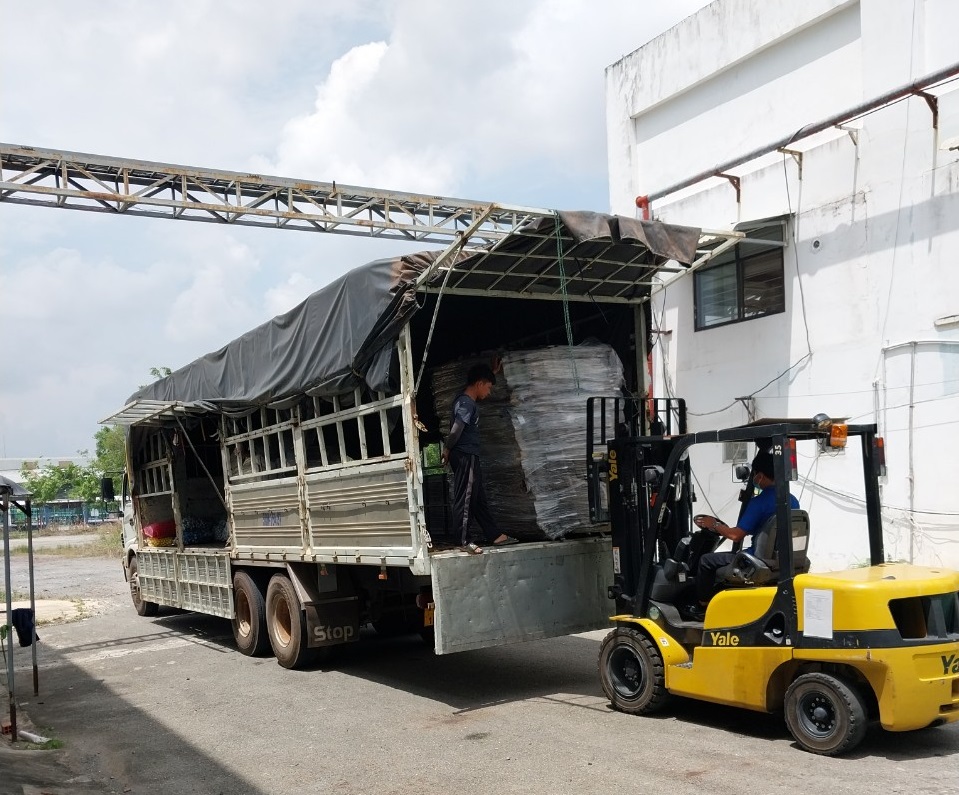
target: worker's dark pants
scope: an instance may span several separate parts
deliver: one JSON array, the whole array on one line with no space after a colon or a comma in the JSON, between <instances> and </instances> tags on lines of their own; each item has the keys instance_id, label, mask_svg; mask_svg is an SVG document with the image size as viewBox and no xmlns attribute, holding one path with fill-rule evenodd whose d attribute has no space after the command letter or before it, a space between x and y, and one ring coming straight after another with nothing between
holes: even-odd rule
<instances>
[{"instance_id":1,"label":"worker's dark pants","mask_svg":"<svg viewBox=\"0 0 959 795\"><path fill-rule=\"evenodd\" d=\"M699 560L696 579L697 596L700 603L707 603L712 596L715 589L715 574L721 568L733 562L736 553L730 552L716 552L703 555Z\"/></svg>"},{"instance_id":2,"label":"worker's dark pants","mask_svg":"<svg viewBox=\"0 0 959 795\"><path fill-rule=\"evenodd\" d=\"M448 456L453 472L453 532L464 546L473 539L469 531L471 521L475 520L483 532L487 543L492 543L500 534L489 508L484 486L479 456L460 453L453 449Z\"/></svg>"}]
</instances>

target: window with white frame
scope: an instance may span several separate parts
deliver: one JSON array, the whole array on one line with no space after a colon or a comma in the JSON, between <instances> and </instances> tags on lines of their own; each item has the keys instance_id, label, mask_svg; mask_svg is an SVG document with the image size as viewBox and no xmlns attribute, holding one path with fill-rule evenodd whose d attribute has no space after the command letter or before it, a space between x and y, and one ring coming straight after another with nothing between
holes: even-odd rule
<instances>
[{"instance_id":1,"label":"window with white frame","mask_svg":"<svg viewBox=\"0 0 959 795\"><path fill-rule=\"evenodd\" d=\"M786 243L786 218L778 218L737 225L737 230L746 233L745 239L694 273L695 319L695 330L699 331L785 311L784 266L784 251Z\"/></svg>"}]
</instances>

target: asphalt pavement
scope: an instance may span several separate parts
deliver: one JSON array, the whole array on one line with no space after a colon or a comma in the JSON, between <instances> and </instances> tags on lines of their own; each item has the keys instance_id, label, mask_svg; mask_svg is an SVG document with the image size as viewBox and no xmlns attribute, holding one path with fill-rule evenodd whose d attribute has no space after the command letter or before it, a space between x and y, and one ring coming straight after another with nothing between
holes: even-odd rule
<instances>
[{"instance_id":1,"label":"asphalt pavement","mask_svg":"<svg viewBox=\"0 0 959 795\"><path fill-rule=\"evenodd\" d=\"M165 609L154 619L139 618L130 606L118 563L100 560L95 611L86 619L41 627L39 697L30 688L28 649L17 650L19 702L38 732L64 743L59 751L0 750L0 793L222 793L226 795L288 793L474 793L478 795L634 792L761 794L884 792L923 795L959 793L959 724L895 736L873 728L856 753L837 759L814 756L797 749L780 718L679 699L659 717L639 718L610 711L599 687L595 662L602 632L438 657L415 636L387 639L368 632L327 667L303 671L282 670L272 658L250 659L235 651L228 621ZM94 564L82 558L87 569L72 582L60 559L48 572L60 571L59 589L82 588Z\"/></svg>"}]
</instances>

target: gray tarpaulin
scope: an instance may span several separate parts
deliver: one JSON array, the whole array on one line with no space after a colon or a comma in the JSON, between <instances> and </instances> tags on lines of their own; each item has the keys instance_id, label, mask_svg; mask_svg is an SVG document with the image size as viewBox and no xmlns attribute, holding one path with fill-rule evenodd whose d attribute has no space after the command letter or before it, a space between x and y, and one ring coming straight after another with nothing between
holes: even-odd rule
<instances>
[{"instance_id":1,"label":"gray tarpaulin","mask_svg":"<svg viewBox=\"0 0 959 795\"><path fill-rule=\"evenodd\" d=\"M417 309L415 279L437 259L439 252L427 252L377 261L356 268L315 293L293 309L257 327L218 350L137 391L127 400L177 401L230 411L263 404L279 405L305 394L317 396L342 394L364 383L374 390L386 389L393 348L400 329ZM686 264L694 261L701 230L588 212L560 213L559 230L553 217L541 217L488 250L475 251L455 257L451 290L458 284L482 289L492 273L522 274L526 284L538 278L544 286L558 279L556 234L560 234L570 270L590 264L591 272L618 274L618 282L582 281L582 289L597 299L623 292L621 273L626 265L636 270L637 287L630 289L629 298L649 295L648 276L669 259ZM568 278L563 289L576 290L576 278ZM536 270L518 271L519 264ZM443 277L441 273L433 278L434 285Z\"/></svg>"}]
</instances>

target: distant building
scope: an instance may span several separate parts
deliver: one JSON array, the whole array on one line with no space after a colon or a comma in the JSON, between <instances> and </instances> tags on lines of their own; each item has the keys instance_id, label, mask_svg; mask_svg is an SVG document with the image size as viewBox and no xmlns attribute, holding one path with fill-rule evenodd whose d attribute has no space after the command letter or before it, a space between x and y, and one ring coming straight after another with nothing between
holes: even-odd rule
<instances>
[{"instance_id":1,"label":"distant building","mask_svg":"<svg viewBox=\"0 0 959 795\"><path fill-rule=\"evenodd\" d=\"M777 0L717 0L606 70L610 200L614 213L637 214L636 197L660 194L697 175L752 154L744 163L653 200L652 215L664 221L743 231L754 240L658 293L653 299L654 391L686 397L693 429L739 425L753 417L812 416L818 412L877 424L886 440L888 477L883 486L885 548L890 558L959 567L959 500L948 456L959 447L959 203L959 82L954 80L885 104L807 138L796 133L958 64L959 4L940 0ZM809 556L818 571L860 562L864 546L861 481L846 478L840 457L815 453L799 460L800 479L793 491L815 515ZM735 518L737 506L728 463L752 451L727 449L724 460L697 460L701 510ZM762 148L791 138L795 140L760 156Z\"/></svg>"},{"instance_id":2,"label":"distant building","mask_svg":"<svg viewBox=\"0 0 959 795\"><path fill-rule=\"evenodd\" d=\"M63 496L42 505L32 504L35 525L42 527L52 524L80 524L99 520L102 512L99 507L80 500ZM79 456L40 456L31 458L0 458L0 474L18 483L24 484L23 469L31 470L40 470L52 465L64 467L71 465L83 466L89 463L86 458ZM11 521L15 524L20 524L23 516L15 509L11 515Z\"/></svg>"}]
</instances>

